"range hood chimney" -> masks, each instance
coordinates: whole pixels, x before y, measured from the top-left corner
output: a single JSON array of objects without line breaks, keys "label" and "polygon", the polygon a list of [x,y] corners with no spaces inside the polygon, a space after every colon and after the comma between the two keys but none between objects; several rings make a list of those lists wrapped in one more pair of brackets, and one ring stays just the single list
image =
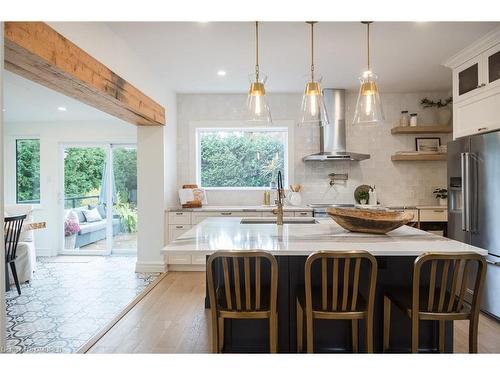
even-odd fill
[{"label": "range hood chimney", "polygon": [[303,161],[333,161],[348,160],[357,161],[369,159],[371,155],[349,152],[346,149],[346,134],[345,111],[345,89],[330,89],[328,88],[323,90],[323,94],[325,105],[327,110],[330,124],[320,124],[320,151],[321,152],[303,157]]}]

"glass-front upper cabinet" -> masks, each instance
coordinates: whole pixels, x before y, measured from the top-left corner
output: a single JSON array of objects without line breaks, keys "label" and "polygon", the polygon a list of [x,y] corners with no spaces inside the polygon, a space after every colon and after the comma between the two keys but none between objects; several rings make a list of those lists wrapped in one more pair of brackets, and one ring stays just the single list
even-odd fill
[{"label": "glass-front upper cabinet", "polygon": [[488,50],[485,54],[487,74],[487,80],[488,84],[493,84],[497,85],[500,84],[500,44],[497,45]]},{"label": "glass-front upper cabinet", "polygon": [[471,93],[481,87],[482,82],[481,81],[482,71],[481,56],[478,56],[477,58],[470,60],[462,65],[455,71],[457,84],[455,87],[455,92],[453,96],[462,98],[465,94]]}]

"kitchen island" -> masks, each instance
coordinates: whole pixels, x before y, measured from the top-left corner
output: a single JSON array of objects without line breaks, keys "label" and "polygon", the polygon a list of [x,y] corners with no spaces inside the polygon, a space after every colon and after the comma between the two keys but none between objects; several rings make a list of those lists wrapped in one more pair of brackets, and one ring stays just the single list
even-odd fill
[{"label": "kitchen island", "polygon": [[[258,249],[268,251],[277,257],[279,270],[278,283],[278,344],[279,352],[290,353],[296,351],[295,301],[297,292],[304,284],[304,264],[308,255],[319,250],[343,251],[348,250],[366,250],[378,259],[378,275],[374,314],[374,345],[376,353],[382,350],[383,289],[388,286],[411,286],[414,258],[426,252],[460,252],[471,251],[484,255],[488,254],[485,250],[459,242],[425,232],[412,227],[404,226],[384,235],[353,233],[346,231],[329,218],[316,219],[314,223],[293,223],[294,219],[290,218],[291,223],[279,226],[262,222],[266,218],[258,219],[254,217],[251,224],[241,224],[242,218],[207,218],[161,250],[167,256],[183,254],[185,256],[207,256],[218,250],[241,250]],[[266,350],[268,332],[265,321],[250,321],[226,320],[226,350],[236,352],[257,352]],[[317,323],[315,330],[315,342],[333,352],[349,348],[351,336],[348,323],[341,321]],[[410,321],[398,309],[393,309],[391,329],[391,350],[398,352],[407,351],[410,345]],[[424,322],[421,326],[420,346],[430,351],[437,347],[437,325],[432,322]],[[453,324],[447,321],[445,349],[448,353],[453,350]],[[363,350],[364,340],[363,323],[360,330],[360,343]]]}]

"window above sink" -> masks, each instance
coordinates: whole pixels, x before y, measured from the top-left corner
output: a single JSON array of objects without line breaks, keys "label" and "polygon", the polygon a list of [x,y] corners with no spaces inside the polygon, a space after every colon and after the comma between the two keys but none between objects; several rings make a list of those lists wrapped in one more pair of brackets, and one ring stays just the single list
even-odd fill
[{"label": "window above sink", "polygon": [[250,128],[242,127],[240,128],[196,128],[196,173],[197,185],[205,189],[238,190],[250,189],[254,190],[261,189],[267,189],[277,181],[277,174],[280,170],[284,175],[284,185],[288,186],[288,127],[266,127]]}]

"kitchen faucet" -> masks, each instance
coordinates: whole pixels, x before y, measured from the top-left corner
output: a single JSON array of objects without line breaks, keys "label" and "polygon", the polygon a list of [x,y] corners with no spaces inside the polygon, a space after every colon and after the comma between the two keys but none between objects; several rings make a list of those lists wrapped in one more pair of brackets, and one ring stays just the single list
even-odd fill
[{"label": "kitchen faucet", "polygon": [[276,213],[277,215],[277,222],[276,220],[277,225],[283,225],[283,202],[285,197],[283,185],[283,181],[281,171],[278,171],[278,176],[277,197],[277,201],[276,199],[277,207]]}]

